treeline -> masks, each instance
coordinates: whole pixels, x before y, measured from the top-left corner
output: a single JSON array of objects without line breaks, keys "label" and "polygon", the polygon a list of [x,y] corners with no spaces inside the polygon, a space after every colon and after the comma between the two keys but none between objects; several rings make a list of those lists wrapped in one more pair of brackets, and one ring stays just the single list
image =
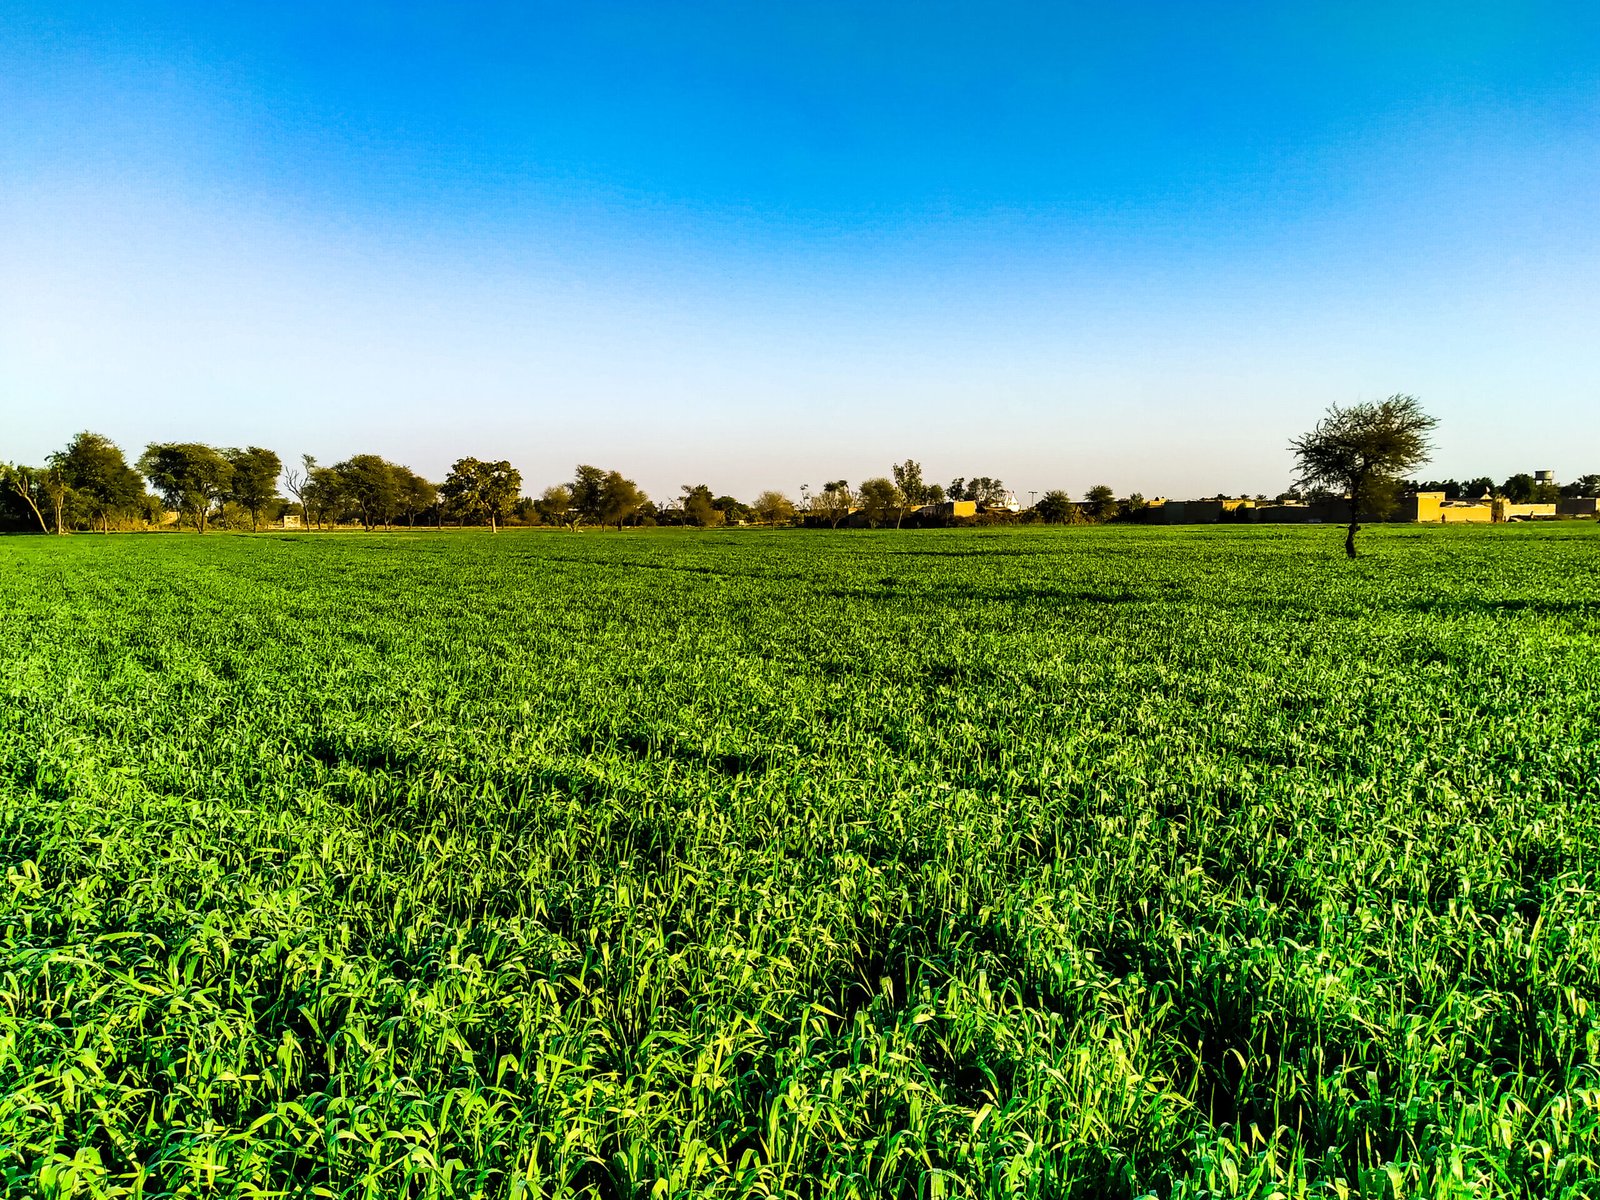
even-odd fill
[{"label": "treeline", "polygon": [[1498,485],[1488,476],[1465,480],[1451,479],[1407,482],[1405,489],[1415,492],[1442,492],[1447,500],[1471,500],[1486,497],[1503,499],[1517,504],[1534,503],[1554,503],[1558,500],[1600,496],[1600,474],[1587,474],[1565,484],[1538,481],[1531,473],[1518,473],[1510,476]]},{"label": "treeline", "polygon": [[[1139,493],[1120,497],[1108,486],[1097,484],[1077,499],[1063,489],[1047,490],[1022,506],[1000,479],[991,476],[957,477],[944,484],[926,480],[921,465],[910,458],[854,486],[844,479],[799,488],[798,497],[767,489],[748,504],[703,484],[686,485],[665,501],[654,500],[619,471],[579,464],[571,479],[527,496],[520,473],[505,460],[458,459],[439,484],[376,454],[358,454],[328,465],[307,454],[287,469],[276,452],[260,447],[217,447],[195,442],[151,443],[131,465],[115,442],[86,430],[38,467],[0,463],[0,528],[60,533],[83,529],[128,530],[166,527],[240,530],[289,523],[312,529],[477,525],[496,530],[503,525],[592,526],[790,524],[816,527],[1140,521],[1149,507]],[[1600,475],[1590,474],[1562,487],[1518,473],[1497,486],[1491,478],[1409,482],[1405,490],[1444,492],[1450,500],[1492,494],[1520,503],[1600,495]],[[1276,496],[1279,502],[1323,498],[1325,494],[1290,490]]]}]

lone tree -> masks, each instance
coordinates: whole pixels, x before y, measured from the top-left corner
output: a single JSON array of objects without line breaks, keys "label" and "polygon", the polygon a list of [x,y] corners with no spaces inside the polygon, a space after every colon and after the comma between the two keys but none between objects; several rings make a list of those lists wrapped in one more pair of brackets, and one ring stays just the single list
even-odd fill
[{"label": "lone tree", "polygon": [[1299,485],[1309,490],[1324,488],[1343,491],[1349,499],[1350,517],[1345,544],[1347,557],[1356,558],[1356,537],[1363,516],[1381,517],[1393,508],[1398,481],[1428,461],[1432,450],[1429,438],[1438,421],[1423,411],[1416,397],[1397,393],[1382,401],[1359,403],[1345,408],[1334,404],[1312,431],[1289,443],[1297,464]]}]

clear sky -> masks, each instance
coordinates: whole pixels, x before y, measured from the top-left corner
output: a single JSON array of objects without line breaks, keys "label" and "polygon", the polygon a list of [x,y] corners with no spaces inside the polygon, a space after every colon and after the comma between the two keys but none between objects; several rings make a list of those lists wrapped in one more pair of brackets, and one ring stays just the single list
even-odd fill
[{"label": "clear sky", "polygon": [[659,498],[700,480],[737,495],[884,472],[892,459],[918,457],[930,476],[996,474],[1020,490],[1106,484],[1151,495],[1280,490],[1289,480],[1285,443],[1330,404],[1412,391],[1440,418],[1438,474],[1600,471],[1600,5],[1580,3],[918,4],[134,4],[0,3],[0,458],[37,461],[81,427],[107,433],[135,454],[150,439],[268,444],[287,457],[376,451],[437,478],[458,455],[512,459],[533,491],[584,461],[624,470]]}]

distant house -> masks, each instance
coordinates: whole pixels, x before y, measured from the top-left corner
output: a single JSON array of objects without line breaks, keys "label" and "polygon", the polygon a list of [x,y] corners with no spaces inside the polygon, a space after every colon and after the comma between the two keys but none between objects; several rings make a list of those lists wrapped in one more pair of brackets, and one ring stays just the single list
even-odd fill
[{"label": "distant house", "polygon": [[1600,498],[1592,497],[1574,497],[1559,500],[1556,505],[1556,515],[1564,517],[1600,517]]},{"label": "distant house", "polygon": [[1496,516],[1496,503],[1488,496],[1478,500],[1447,500],[1444,492],[1419,492],[1402,497],[1393,519],[1405,522],[1438,523],[1487,523],[1505,518]]}]

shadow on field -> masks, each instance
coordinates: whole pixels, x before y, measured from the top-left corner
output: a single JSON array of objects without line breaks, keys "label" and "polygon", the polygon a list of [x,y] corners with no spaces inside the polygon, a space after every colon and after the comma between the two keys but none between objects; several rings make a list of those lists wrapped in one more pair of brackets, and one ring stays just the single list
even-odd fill
[{"label": "shadow on field", "polygon": [[1600,599],[1549,599],[1539,598],[1493,599],[1482,597],[1449,596],[1428,598],[1415,601],[1406,606],[1413,611],[1430,615],[1449,616],[1530,613],[1535,615],[1600,619]]}]

